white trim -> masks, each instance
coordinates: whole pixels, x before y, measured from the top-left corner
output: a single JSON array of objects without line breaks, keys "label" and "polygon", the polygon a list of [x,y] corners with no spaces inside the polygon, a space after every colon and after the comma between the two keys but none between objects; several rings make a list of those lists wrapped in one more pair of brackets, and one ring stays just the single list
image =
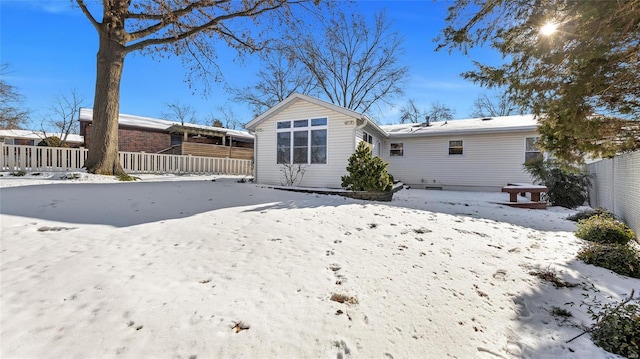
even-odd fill
[{"label": "white trim", "polygon": [[366,115],[347,109],[341,106],[335,105],[325,101],[309,96],[298,93],[294,93],[282,101],[254,119],[247,123],[244,127],[249,130],[255,129],[259,124],[267,120],[282,110],[296,102],[298,100],[302,100],[339,113],[357,120],[364,120],[365,124],[369,124],[384,137],[388,137],[388,134]]},{"label": "white trim", "polygon": [[[448,156],[460,157],[464,157],[466,153],[465,148],[464,141],[465,143],[464,139],[448,139],[447,142],[447,152],[446,152]],[[451,142],[457,142],[457,141],[461,142],[461,146],[456,146],[452,148],[461,148],[463,153],[455,154],[450,153],[451,149],[452,149],[451,144]]]},{"label": "white trim", "polygon": [[524,136],[523,139],[523,146],[524,144],[523,153],[523,162],[524,164],[527,160],[527,153],[536,153],[536,152],[541,154],[543,159],[545,158],[545,153],[540,149],[537,150],[539,151],[528,151],[527,148],[527,139],[532,138],[536,139],[535,142],[536,144],[539,140],[540,136],[536,135],[537,136]]},{"label": "white trim", "polygon": [[[328,127],[329,121],[329,117],[318,116],[320,117],[311,117],[302,119],[282,120],[276,121],[276,165],[280,165],[282,163],[278,163],[278,133],[290,133],[290,154],[289,159],[291,164],[298,164],[293,162],[294,152],[294,137],[293,133],[298,132],[304,132],[306,129],[307,135],[307,161],[304,165],[325,165],[329,164],[329,131]],[[316,130],[326,130],[325,161],[324,163],[311,163],[311,153],[312,131]],[[317,119],[325,119],[327,124],[318,126],[312,126],[311,121]],[[294,127],[295,121],[308,121],[307,126],[303,127]],[[289,122],[291,126],[287,128],[277,129],[277,123]]]},{"label": "white trim", "polygon": [[[389,147],[389,157],[404,157],[405,153],[404,142],[390,142]],[[392,155],[391,153],[392,149],[392,145],[394,145],[395,144],[400,144],[402,148],[402,154],[400,155]]]}]

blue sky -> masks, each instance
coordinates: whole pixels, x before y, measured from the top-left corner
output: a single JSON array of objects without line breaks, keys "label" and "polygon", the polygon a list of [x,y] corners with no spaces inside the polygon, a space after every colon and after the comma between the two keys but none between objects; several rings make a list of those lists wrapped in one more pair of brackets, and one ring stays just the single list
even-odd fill
[{"label": "blue sky", "polygon": [[[68,94],[75,89],[84,99],[84,107],[92,107],[95,79],[95,63],[98,41],[96,32],[78,8],[73,7],[70,0],[1,0],[0,5],[0,62],[10,64],[10,72],[4,75],[5,81],[14,86],[25,98],[25,106],[31,110],[33,123],[39,124],[41,118],[50,113],[49,108],[56,96]],[[456,118],[468,117],[476,97],[489,91],[461,78],[460,73],[473,68],[472,60],[499,62],[499,55],[489,50],[474,50],[471,58],[463,56],[458,52],[434,51],[436,45],[432,40],[443,26],[447,8],[452,2],[433,2],[429,0],[415,1],[360,1],[357,5],[360,11],[371,19],[376,10],[386,9],[387,17],[394,22],[394,29],[404,37],[405,53],[400,62],[411,69],[404,96],[396,99],[394,107],[384,107],[371,116],[382,124],[396,123],[399,118],[398,111],[408,99],[413,99],[422,108],[427,108],[431,102],[438,101],[454,109]],[[196,108],[199,118],[218,113],[217,108],[223,106],[231,109],[242,123],[252,119],[251,110],[241,103],[234,103],[231,95],[225,92],[224,83],[214,83],[207,98],[189,88],[185,81],[185,72],[178,58],[173,57],[159,61],[134,53],[126,58],[122,82],[120,109],[121,113],[160,118],[164,103],[178,101]],[[220,43],[218,62],[226,82],[235,87],[250,86],[257,72],[258,60],[250,56],[241,62],[235,61],[236,53]]]}]

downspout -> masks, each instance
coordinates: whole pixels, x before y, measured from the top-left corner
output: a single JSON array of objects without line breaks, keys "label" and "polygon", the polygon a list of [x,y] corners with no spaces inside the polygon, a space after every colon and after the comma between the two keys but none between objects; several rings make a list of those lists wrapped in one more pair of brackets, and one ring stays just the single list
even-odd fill
[{"label": "downspout", "polygon": [[353,133],[352,140],[353,138],[353,143],[352,148],[354,152],[356,148],[356,137],[357,131],[362,129],[368,124],[368,120],[364,117],[360,119],[364,120],[363,121],[363,124],[354,128]]},{"label": "downspout", "polygon": [[254,143],[253,164],[253,182],[257,184],[258,179],[257,174],[257,163],[256,165],[257,151],[258,137],[256,131],[254,130],[247,129],[250,135],[251,133],[254,137]]}]

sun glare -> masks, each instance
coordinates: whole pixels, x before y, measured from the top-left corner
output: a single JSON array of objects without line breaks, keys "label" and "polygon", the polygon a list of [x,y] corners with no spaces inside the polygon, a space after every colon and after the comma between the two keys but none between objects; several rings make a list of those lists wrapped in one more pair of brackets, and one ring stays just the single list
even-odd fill
[{"label": "sun glare", "polygon": [[540,33],[543,35],[547,36],[551,35],[557,31],[558,25],[554,23],[550,22],[549,22],[540,28]]}]

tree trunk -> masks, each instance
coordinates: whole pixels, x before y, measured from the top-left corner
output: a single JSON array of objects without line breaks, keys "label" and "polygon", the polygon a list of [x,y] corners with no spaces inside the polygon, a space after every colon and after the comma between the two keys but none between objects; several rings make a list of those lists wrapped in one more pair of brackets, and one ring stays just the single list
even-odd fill
[{"label": "tree trunk", "polygon": [[123,45],[108,33],[101,33],[99,49],[97,56],[97,69],[95,93],[93,111],[93,120],[91,125],[90,140],[88,147],[88,155],[85,165],[88,172],[97,174],[110,175],[119,175],[125,173],[119,161],[118,150],[118,129],[120,85],[126,52]]}]

